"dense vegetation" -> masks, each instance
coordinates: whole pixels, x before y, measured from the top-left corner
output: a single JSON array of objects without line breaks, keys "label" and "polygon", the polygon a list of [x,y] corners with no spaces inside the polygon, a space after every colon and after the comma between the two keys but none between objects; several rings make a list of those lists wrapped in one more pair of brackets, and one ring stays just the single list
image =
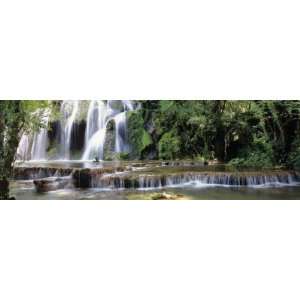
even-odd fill
[{"label": "dense vegetation", "polygon": [[[300,101],[208,101],[151,100],[147,101],[135,101],[138,109],[127,113],[127,134],[131,149],[129,153],[120,153],[110,159],[160,159],[164,160],[185,159],[193,159],[205,161],[214,160],[226,163],[236,167],[247,167],[264,168],[282,166],[292,168],[300,168]],[[13,166],[18,145],[22,134],[35,132],[44,126],[42,120],[45,110],[51,110],[52,120],[49,125],[49,132],[50,146],[47,153],[54,152],[57,142],[55,138],[55,119],[59,113],[60,101],[0,101],[0,199],[9,198],[9,180],[12,176]],[[76,143],[74,137],[72,143],[74,151],[81,152],[83,146],[87,105],[86,109],[82,109],[75,125]],[[108,127],[108,131],[113,131],[114,125]]]},{"label": "dense vegetation", "polygon": [[[138,128],[137,132],[130,137],[134,149],[139,149],[132,155],[137,155],[139,159],[148,158],[171,159],[178,159],[189,158],[207,160],[215,159],[235,166],[256,167],[271,167],[281,165],[286,165],[290,167],[300,167],[300,101],[228,101],[224,100],[216,101],[171,101],[142,101],[140,110],[133,112],[129,117],[129,127]],[[143,143],[146,131],[150,136]]]},{"label": "dense vegetation", "polygon": [[13,166],[19,142],[23,133],[28,133],[37,131],[43,126],[42,119],[46,109],[52,109],[54,102],[53,103],[46,101],[26,101],[17,100],[13,101],[0,101],[0,199],[9,199],[9,180],[12,176]]}]

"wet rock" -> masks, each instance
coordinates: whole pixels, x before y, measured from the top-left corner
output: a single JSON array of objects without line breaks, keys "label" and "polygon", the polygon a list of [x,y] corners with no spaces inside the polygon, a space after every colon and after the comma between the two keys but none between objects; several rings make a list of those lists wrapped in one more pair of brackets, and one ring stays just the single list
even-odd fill
[{"label": "wet rock", "polygon": [[14,170],[14,179],[23,180],[31,179],[35,179],[49,177],[54,177],[52,176],[58,177],[67,176],[71,174],[73,169],[69,168],[64,168],[44,167],[15,167]]},{"label": "wet rock", "polygon": [[42,193],[64,188],[69,184],[71,180],[70,177],[48,177],[50,178],[37,179],[33,181],[34,184],[37,192]]},{"label": "wet rock", "polygon": [[96,183],[100,181],[104,176],[104,175],[113,174],[126,171],[125,170],[125,166],[119,166],[115,167],[106,168],[84,169],[75,169],[72,174],[73,180],[75,187],[81,188],[85,188],[98,187]]},{"label": "wet rock", "polygon": [[87,188],[91,187],[91,178],[92,180],[90,169],[84,169],[80,170],[81,169],[74,171],[72,175],[74,182],[75,187],[86,188]]}]

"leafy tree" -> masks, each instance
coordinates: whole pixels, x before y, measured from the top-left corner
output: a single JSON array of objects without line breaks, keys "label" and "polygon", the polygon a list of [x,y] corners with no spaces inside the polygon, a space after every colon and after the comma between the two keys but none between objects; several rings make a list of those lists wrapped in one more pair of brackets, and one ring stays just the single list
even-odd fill
[{"label": "leafy tree", "polygon": [[22,134],[35,132],[45,125],[42,120],[46,110],[51,108],[51,102],[47,101],[21,100],[15,100],[11,101],[7,100],[1,100],[0,103],[0,174],[0,199],[9,199],[9,179],[12,178],[13,172],[13,164],[15,160],[17,150]]}]

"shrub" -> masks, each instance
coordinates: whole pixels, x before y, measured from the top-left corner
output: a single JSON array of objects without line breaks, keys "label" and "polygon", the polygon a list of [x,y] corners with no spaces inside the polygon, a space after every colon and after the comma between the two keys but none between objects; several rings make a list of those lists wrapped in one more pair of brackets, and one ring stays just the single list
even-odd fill
[{"label": "shrub", "polygon": [[144,128],[144,120],[140,111],[130,111],[127,116],[128,118],[128,136],[131,149],[130,155],[132,159],[141,159],[142,155],[146,148],[152,144],[153,143],[152,139],[150,135]]},{"label": "shrub", "polygon": [[239,152],[238,157],[234,158],[235,159],[230,160],[229,165],[236,167],[242,167],[265,168],[270,168],[274,166],[274,158],[272,146],[265,138],[255,138],[253,144],[249,147]]},{"label": "shrub", "polygon": [[159,142],[159,158],[164,160],[175,159],[178,155],[180,152],[180,141],[178,137],[173,134],[175,133],[171,132],[166,132],[162,137]]}]

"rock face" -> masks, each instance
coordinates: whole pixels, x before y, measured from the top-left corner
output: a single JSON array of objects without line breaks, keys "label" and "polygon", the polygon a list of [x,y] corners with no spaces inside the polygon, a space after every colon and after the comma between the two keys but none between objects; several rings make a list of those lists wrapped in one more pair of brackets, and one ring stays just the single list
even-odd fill
[{"label": "rock face", "polygon": [[47,177],[49,178],[37,179],[33,181],[33,182],[36,188],[36,191],[40,193],[42,193],[52,191],[54,190],[66,188],[72,181],[71,177]]}]

